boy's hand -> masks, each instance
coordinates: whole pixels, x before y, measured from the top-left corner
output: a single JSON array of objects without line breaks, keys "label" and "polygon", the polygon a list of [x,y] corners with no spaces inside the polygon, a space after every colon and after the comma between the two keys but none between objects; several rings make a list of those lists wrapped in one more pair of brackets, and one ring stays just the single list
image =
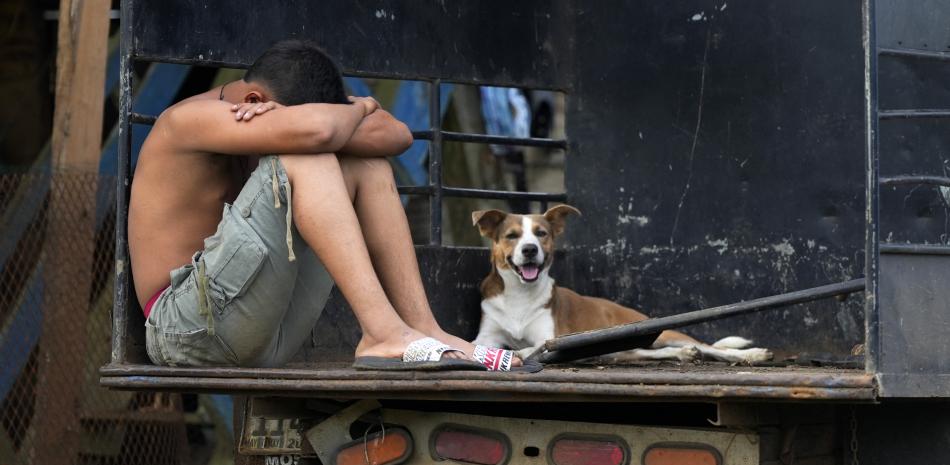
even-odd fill
[{"label": "boy's hand", "polygon": [[369,115],[376,111],[380,106],[378,102],[374,98],[370,97],[358,97],[348,96],[348,99],[355,104],[362,104],[364,107],[364,117]]},{"label": "boy's hand", "polygon": [[283,106],[276,102],[272,101],[267,101],[269,102],[245,103],[236,104],[231,107],[231,111],[235,113],[235,119],[238,121],[250,121],[255,116],[260,115],[269,111]]}]

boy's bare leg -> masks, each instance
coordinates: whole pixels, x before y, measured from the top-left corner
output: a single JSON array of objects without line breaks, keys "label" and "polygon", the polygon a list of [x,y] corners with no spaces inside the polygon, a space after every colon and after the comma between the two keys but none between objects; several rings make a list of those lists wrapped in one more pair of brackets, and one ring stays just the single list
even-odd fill
[{"label": "boy's bare leg", "polygon": [[337,157],[332,154],[314,155],[281,155],[280,159],[287,172],[292,188],[293,220],[300,234],[321,260],[352,308],[362,330],[362,337],[356,349],[356,356],[400,357],[409,343],[427,335],[413,328],[401,319],[387,298],[374,270],[356,214],[349,198]]},{"label": "boy's bare leg", "polygon": [[[440,340],[471,355],[474,347],[471,343],[443,331],[433,316],[422,282],[406,216],[395,185],[391,167],[387,159],[377,158],[339,157],[345,182],[361,226],[364,238],[380,281],[397,312],[408,325],[430,336]],[[520,365],[520,360],[515,360],[514,365]]]}]

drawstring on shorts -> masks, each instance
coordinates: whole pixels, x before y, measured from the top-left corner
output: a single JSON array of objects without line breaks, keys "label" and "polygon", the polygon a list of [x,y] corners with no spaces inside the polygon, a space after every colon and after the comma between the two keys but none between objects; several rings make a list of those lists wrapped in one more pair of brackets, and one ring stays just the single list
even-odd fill
[{"label": "drawstring on shorts", "polygon": [[197,289],[199,302],[199,310],[198,312],[200,316],[205,316],[207,320],[208,334],[213,336],[215,333],[213,315],[210,309],[208,293],[209,281],[206,272],[206,266],[204,260],[199,260],[198,263],[198,274],[197,272],[198,285]]},{"label": "drawstring on shorts", "polygon": [[[292,229],[292,192],[289,180],[285,185],[285,189],[287,198],[286,227],[286,242],[288,249],[288,260],[292,262],[296,259],[293,248]],[[272,175],[272,187],[274,198],[274,209],[280,209],[281,205],[279,197],[279,185],[277,165],[277,161],[276,157],[271,157]]]}]

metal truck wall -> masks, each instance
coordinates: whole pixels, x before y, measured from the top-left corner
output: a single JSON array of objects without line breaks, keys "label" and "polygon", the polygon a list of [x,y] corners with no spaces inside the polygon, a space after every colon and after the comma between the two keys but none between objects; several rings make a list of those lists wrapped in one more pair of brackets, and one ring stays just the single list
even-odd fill
[{"label": "metal truck wall", "polygon": [[571,2],[490,0],[477,2],[396,0],[315,2],[288,0],[268,1],[265,6],[254,0],[177,0],[157,2],[132,0],[135,37],[133,52],[145,58],[202,60],[211,63],[248,65],[273,42],[292,37],[313,39],[320,44],[350,72],[381,74],[391,78],[439,77],[449,81],[552,88],[565,87],[571,81],[570,54],[563,53],[570,38]]},{"label": "metal truck wall", "polygon": [[[721,1],[633,2],[598,8],[578,7],[575,91],[569,102],[568,135],[572,145],[566,175],[570,200],[586,214],[571,231],[574,286],[597,294],[613,296],[656,315],[665,315],[863,276],[864,222],[863,60],[861,2],[773,2]],[[863,340],[863,301],[853,296],[843,303],[833,300],[712,323],[687,331],[708,339],[739,333],[780,352],[819,351],[846,353]]]},{"label": "metal truck wall", "polygon": [[[564,284],[663,316],[862,276],[864,261],[864,69],[860,2],[718,0],[598,2],[550,1],[502,2],[429,1],[271,2],[266,9],[249,0],[178,0],[166,2],[132,1],[134,54],[158,60],[202,60],[212,64],[246,65],[271,42],[290,36],[316,39],[352,73],[403,78],[439,77],[451,81],[554,88],[568,92],[566,185],[569,201],[585,213],[568,227],[567,258],[554,273]],[[688,332],[706,339],[740,333],[782,353],[827,351],[845,354],[864,339],[863,301],[853,296],[844,302],[830,301],[688,328]],[[434,249],[421,252],[422,269],[439,318],[451,328],[472,336],[478,312],[477,279],[489,270],[485,252]],[[342,357],[355,336],[353,321],[336,305],[327,310],[314,338],[316,348],[334,344]],[[939,236],[945,229],[945,210],[934,208],[932,222],[913,219],[913,207],[892,205],[884,198],[885,219],[894,211],[919,234]],[[908,155],[891,161],[906,171],[916,164],[917,138],[902,147]],[[925,204],[934,200],[932,193],[918,201]]]}]

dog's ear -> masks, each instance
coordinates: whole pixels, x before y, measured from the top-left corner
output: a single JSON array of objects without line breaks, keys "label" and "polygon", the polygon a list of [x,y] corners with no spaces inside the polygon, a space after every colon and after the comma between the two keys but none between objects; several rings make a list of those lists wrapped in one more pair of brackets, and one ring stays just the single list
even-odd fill
[{"label": "dog's ear", "polygon": [[496,229],[506,217],[507,213],[497,210],[472,211],[472,217],[473,225],[477,225],[478,228],[481,235],[488,238],[493,238]]},{"label": "dog's ear", "polygon": [[561,234],[565,227],[566,219],[567,215],[572,214],[581,215],[581,212],[577,209],[569,205],[563,204],[552,207],[545,212],[543,216],[552,225],[552,233],[556,236]]}]

